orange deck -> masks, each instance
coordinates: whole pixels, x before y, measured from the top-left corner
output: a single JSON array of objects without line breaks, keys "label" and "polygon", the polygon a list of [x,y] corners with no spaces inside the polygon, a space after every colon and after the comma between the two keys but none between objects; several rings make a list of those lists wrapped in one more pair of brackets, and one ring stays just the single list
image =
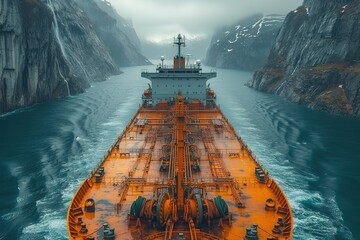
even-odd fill
[{"label": "orange deck", "polygon": [[[238,135],[218,108],[205,110],[187,110],[186,115],[186,131],[191,135],[198,150],[200,161],[200,171],[192,172],[192,176],[186,179],[191,186],[204,188],[206,198],[213,198],[220,194],[229,207],[231,222],[220,220],[212,221],[210,227],[206,224],[195,231],[196,235],[191,235],[188,224],[180,220],[175,224],[171,238],[177,239],[180,232],[184,234],[186,239],[245,239],[246,229],[254,224],[258,224],[258,239],[291,239],[293,223],[292,214],[288,201],[279,187],[268,175],[265,169],[260,166],[251,152]],[[161,163],[162,148],[165,143],[165,137],[170,133],[174,132],[173,115],[170,110],[153,110],[140,108],[131,122],[112,146],[103,160],[98,167],[104,167],[105,173],[100,184],[95,182],[95,174],[98,169],[91,173],[80,187],[73,199],[69,208],[67,219],[69,238],[74,239],[103,239],[103,223],[106,222],[115,229],[116,239],[165,239],[165,230],[157,230],[144,221],[128,223],[128,216],[132,202],[140,195],[147,198],[155,198],[156,189],[169,186],[169,173],[159,171]],[[84,210],[85,201],[90,198],[95,199],[95,213],[89,213]],[[276,211],[265,210],[265,201],[270,198],[276,201]],[[255,167],[260,167],[265,174],[265,183],[260,183],[255,173]],[[283,218],[283,224],[280,228],[282,234],[276,234],[272,231],[279,218]],[[77,223],[81,217],[88,231],[85,235],[79,232],[81,226]]]}]

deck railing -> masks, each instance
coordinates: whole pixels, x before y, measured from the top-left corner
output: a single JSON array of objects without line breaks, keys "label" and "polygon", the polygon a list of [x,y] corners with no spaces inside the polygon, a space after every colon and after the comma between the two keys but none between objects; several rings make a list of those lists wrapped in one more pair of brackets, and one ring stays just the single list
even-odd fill
[{"label": "deck railing", "polygon": [[266,183],[267,185],[272,191],[275,194],[277,202],[279,203],[278,209],[278,213],[284,214],[285,215],[283,219],[284,223],[284,227],[282,229],[283,235],[289,238],[290,239],[292,238],[293,218],[291,208],[287,198],[286,197],[282,190],[276,182],[272,178],[269,172],[257,158],[254,153],[250,150],[248,146],[245,142],[237,133],[237,132],[229,122],[229,121],[224,115],[220,109],[221,108],[217,108],[220,112],[229,126],[236,136],[238,140],[247,152],[249,152],[249,156],[257,163],[258,167],[260,167],[264,173],[266,177]]},{"label": "deck railing", "polygon": [[81,209],[81,214],[82,212],[81,207],[82,208],[81,204],[83,201],[85,196],[88,191],[92,186],[92,179],[99,168],[104,162],[111,154],[112,149],[114,149],[115,145],[121,140],[126,132],[127,132],[142,108],[140,107],[137,112],[123,131],[117,139],[111,146],[102,159],[97,164],[94,169],[87,177],[82,183],[77,191],[76,191],[68,209],[67,218],[67,227],[69,238],[73,239],[78,236],[78,232],[76,228],[77,222],[77,214]]}]

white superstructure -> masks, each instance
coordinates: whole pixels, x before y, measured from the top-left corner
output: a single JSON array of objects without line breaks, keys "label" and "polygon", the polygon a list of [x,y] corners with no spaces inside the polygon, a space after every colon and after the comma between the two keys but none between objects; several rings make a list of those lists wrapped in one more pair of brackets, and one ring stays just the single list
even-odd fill
[{"label": "white superstructure", "polygon": [[[206,73],[202,72],[200,60],[193,64],[185,66],[185,58],[181,54],[181,46],[185,44],[181,35],[179,34],[174,44],[178,45],[178,55],[174,57],[174,64],[172,68],[167,67],[162,64],[158,65],[155,73],[142,72],[141,76],[150,80],[151,82],[151,88],[145,91],[143,98],[143,102],[148,105],[156,106],[158,104],[162,102],[173,102],[176,97],[180,93],[186,101],[188,103],[198,100],[205,105],[208,105],[210,101],[213,102],[215,97],[212,90],[207,87],[207,80],[216,77],[216,72],[212,72]],[[163,61],[163,56],[161,60]]]}]

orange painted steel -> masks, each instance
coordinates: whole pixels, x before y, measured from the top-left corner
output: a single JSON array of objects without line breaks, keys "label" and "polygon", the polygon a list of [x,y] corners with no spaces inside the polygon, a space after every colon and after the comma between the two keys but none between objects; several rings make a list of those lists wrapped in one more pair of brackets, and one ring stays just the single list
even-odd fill
[{"label": "orange painted steel", "polygon": [[[237,133],[218,107],[208,109],[195,103],[188,106],[182,103],[172,106],[166,104],[150,109],[140,107],[136,114],[96,167],[79,187],[70,204],[67,216],[67,228],[70,239],[80,240],[103,238],[105,233],[103,223],[108,223],[111,228],[115,228],[115,239],[162,239],[166,236],[176,238],[181,234],[188,239],[246,239],[247,229],[257,223],[258,240],[274,237],[281,239],[292,239],[293,218],[290,206],[285,194]],[[153,227],[151,223],[156,213],[158,197],[163,193],[168,193],[161,206],[165,208],[161,212],[163,228]],[[195,145],[199,158],[199,172],[187,167],[190,162],[187,157],[189,145]],[[170,146],[169,172],[160,172],[161,158],[164,152],[163,146]],[[213,199],[220,195],[227,205],[229,214],[222,217]],[[140,195],[147,199],[139,209],[139,218],[130,212],[131,206]],[[88,199],[95,199],[95,212],[87,212],[84,205]],[[82,234],[80,221],[86,226],[87,232]],[[202,195],[197,198],[194,193]],[[102,167],[105,173],[102,177]],[[200,218],[200,213],[205,215]]]},{"label": "orange painted steel", "polygon": [[[176,57],[175,56],[173,61],[174,63],[174,69],[178,69],[179,67],[179,59]],[[186,58],[182,57],[180,59],[180,65],[183,70],[185,67],[185,59]]]}]

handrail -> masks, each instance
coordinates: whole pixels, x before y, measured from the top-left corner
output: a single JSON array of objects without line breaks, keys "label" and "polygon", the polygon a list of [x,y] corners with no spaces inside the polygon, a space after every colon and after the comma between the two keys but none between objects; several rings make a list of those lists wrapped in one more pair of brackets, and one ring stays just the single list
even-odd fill
[{"label": "handrail", "polygon": [[288,231],[284,232],[287,236],[288,233],[290,239],[292,238],[293,226],[293,217],[291,208],[288,200],[286,196],[282,190],[276,182],[271,176],[269,172],[264,166],[257,158],[254,153],[250,150],[248,146],[243,139],[239,136],[237,132],[222,112],[220,108],[216,106],[216,108],[221,114],[226,122],[234,133],[238,140],[244,147],[250,155],[251,159],[256,162],[259,167],[261,168],[265,175],[267,179],[267,183],[268,187],[272,190],[276,197],[282,208],[284,208],[288,211],[285,216],[285,223],[286,229],[284,230],[288,229]]},{"label": "handrail", "polygon": [[118,138],[117,139],[111,146],[102,159],[102,160],[97,163],[93,171],[92,170],[82,183],[79,188],[74,195],[74,196],[70,203],[67,213],[67,226],[68,236],[74,239],[74,238],[73,234],[77,234],[77,232],[75,228],[76,222],[76,218],[72,212],[72,210],[73,210],[80,207],[80,204],[84,197],[88,189],[92,187],[92,182],[91,180],[94,176],[96,172],[99,168],[105,161],[110,155],[112,150],[115,146],[122,138],[130,127],[133,122],[142,109],[142,107],[139,107],[139,108],[134,116]]}]

